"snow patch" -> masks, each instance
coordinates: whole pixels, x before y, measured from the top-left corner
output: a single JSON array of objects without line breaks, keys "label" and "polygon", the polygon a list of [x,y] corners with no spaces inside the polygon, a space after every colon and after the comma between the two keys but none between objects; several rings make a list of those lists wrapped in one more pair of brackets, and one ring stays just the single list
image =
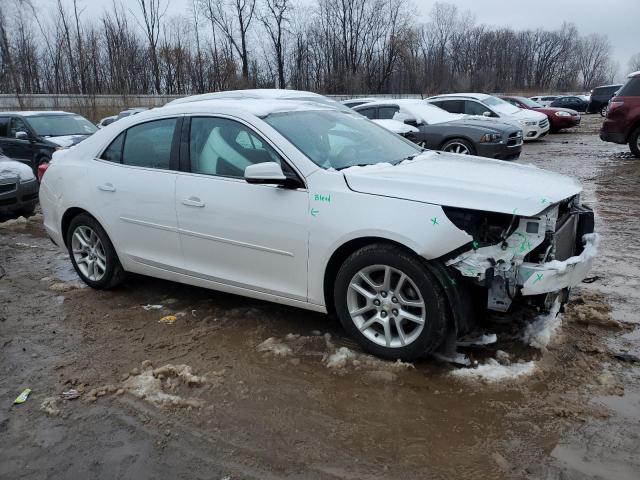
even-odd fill
[{"label": "snow patch", "polygon": [[456,377],[467,380],[479,380],[489,382],[496,382],[516,379],[520,377],[531,375],[535,371],[536,367],[535,362],[531,361],[522,363],[515,363],[508,365],[503,365],[494,359],[490,359],[484,364],[480,365],[475,368],[462,368],[455,370],[450,374]]},{"label": "snow patch", "polygon": [[600,236],[596,233],[592,233],[583,235],[583,241],[585,245],[584,249],[580,255],[571,257],[566,260],[562,261],[555,260],[545,263],[544,266],[547,269],[551,269],[555,270],[559,273],[564,273],[568,266],[578,263],[583,263],[596,257],[600,241]]},{"label": "snow patch", "polygon": [[483,334],[479,336],[470,338],[466,337],[457,342],[457,346],[467,347],[472,346],[480,346],[489,345],[497,342],[497,336],[494,332],[490,334]]},{"label": "snow patch", "polygon": [[274,337],[271,337],[266,340],[258,345],[255,349],[259,352],[271,353],[276,356],[288,356],[293,353],[292,348]]},{"label": "snow patch", "polygon": [[556,335],[562,323],[562,317],[559,313],[560,306],[560,301],[556,299],[549,313],[539,316],[526,326],[523,336],[523,341],[530,346],[542,350],[546,349]]}]

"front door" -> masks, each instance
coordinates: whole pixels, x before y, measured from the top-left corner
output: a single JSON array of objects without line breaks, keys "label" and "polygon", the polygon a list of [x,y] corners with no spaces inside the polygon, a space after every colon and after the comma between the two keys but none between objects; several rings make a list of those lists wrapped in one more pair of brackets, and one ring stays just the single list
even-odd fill
[{"label": "front door", "polygon": [[142,123],[132,127],[119,135],[104,152],[99,159],[95,159],[89,168],[90,182],[88,186],[95,196],[94,202],[102,221],[124,264],[134,271],[153,272],[153,268],[180,271],[183,263],[177,227],[174,198],[176,177],[178,133],[178,118],[169,118]]},{"label": "front door", "polygon": [[[7,137],[2,140],[2,147],[6,155],[12,159],[27,163],[31,166],[34,154],[34,147],[31,138],[30,130],[22,118],[16,117],[11,117],[8,123]],[[30,137],[26,139],[18,139],[16,135],[20,132],[24,132]]]},{"label": "front door", "polygon": [[244,180],[244,169],[250,164],[274,161],[280,163],[284,170],[290,169],[278,153],[268,143],[245,124],[232,119],[216,117],[195,117],[190,120],[189,157],[190,172],[179,173],[176,184],[176,209],[187,274],[229,285],[305,301],[307,297],[307,273],[309,202],[307,189],[286,189],[275,186],[250,184]]}]

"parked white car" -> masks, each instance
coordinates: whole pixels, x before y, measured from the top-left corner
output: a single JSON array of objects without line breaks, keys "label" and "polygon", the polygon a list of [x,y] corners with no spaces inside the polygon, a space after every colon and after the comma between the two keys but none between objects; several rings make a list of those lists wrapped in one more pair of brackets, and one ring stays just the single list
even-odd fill
[{"label": "parked white car", "polygon": [[[45,229],[56,244],[68,251],[79,277],[92,288],[105,289],[119,285],[127,271],[323,312],[336,312],[347,332],[367,350],[385,358],[415,359],[437,349],[445,341],[473,329],[476,314],[485,308],[506,312],[514,302],[543,306],[565,299],[568,288],[580,282],[590,269],[597,242],[591,211],[580,203],[580,185],[572,179],[536,168],[476,157],[425,151],[357,114],[309,102],[255,100],[186,102],[134,115],[100,131],[72,149],[57,152],[39,189]],[[484,291],[484,300],[474,304],[475,292]]]},{"label": "parked white car", "polygon": [[560,96],[547,95],[545,96],[537,96],[531,97],[529,98],[544,107],[548,107],[552,102],[556,100]]},{"label": "parked white car", "polygon": [[547,135],[550,127],[547,115],[536,111],[521,109],[497,97],[485,94],[471,93],[460,93],[435,96],[427,99],[428,102],[452,113],[463,113],[469,115],[499,118],[503,121],[511,123],[522,128],[524,140],[537,140]]}]

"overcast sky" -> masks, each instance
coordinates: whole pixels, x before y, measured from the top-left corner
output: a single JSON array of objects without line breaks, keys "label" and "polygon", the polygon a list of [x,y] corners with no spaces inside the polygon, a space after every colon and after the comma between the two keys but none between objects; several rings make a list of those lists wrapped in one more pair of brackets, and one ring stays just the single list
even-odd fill
[{"label": "overcast sky", "polygon": [[[462,11],[471,11],[479,23],[522,29],[542,27],[552,29],[559,28],[564,21],[575,23],[581,35],[592,33],[606,34],[611,41],[614,60],[620,63],[620,76],[624,77],[628,71],[628,63],[631,56],[640,51],[640,0],[530,0],[448,0]],[[424,21],[428,20],[428,14],[436,0],[412,0]],[[170,0],[169,14],[187,13],[191,0]],[[91,12],[98,13],[101,9],[92,5],[109,6],[113,0],[80,0],[79,3],[90,7]],[[40,4],[53,4],[55,0],[40,0]],[[134,4],[133,0],[122,0],[124,4]],[[297,0],[301,2],[314,3],[313,0]]]}]

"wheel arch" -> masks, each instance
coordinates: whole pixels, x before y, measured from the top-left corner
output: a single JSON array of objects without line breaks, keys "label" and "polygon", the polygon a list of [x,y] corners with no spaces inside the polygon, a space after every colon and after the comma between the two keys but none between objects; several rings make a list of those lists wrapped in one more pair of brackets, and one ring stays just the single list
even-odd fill
[{"label": "wheel arch", "polygon": [[415,255],[419,254],[409,247],[397,241],[382,237],[374,236],[366,236],[352,239],[344,243],[334,250],[327,263],[324,272],[323,283],[323,287],[325,306],[329,314],[335,314],[333,291],[333,286],[338,272],[343,263],[351,254],[364,247],[373,244],[385,244],[392,245],[407,251]]},{"label": "wheel arch", "polygon": [[476,142],[465,134],[448,134],[440,143],[438,146],[438,150],[442,149],[447,142],[454,140],[463,140],[471,144],[472,147],[477,155],[477,149]]},{"label": "wheel arch", "polygon": [[61,221],[61,228],[60,233],[62,237],[65,247],[67,247],[67,236],[69,227],[72,220],[76,217],[81,214],[86,214],[90,216],[104,229],[104,227],[97,217],[90,212],[85,209],[78,207],[71,207],[66,210],[62,216]]}]

